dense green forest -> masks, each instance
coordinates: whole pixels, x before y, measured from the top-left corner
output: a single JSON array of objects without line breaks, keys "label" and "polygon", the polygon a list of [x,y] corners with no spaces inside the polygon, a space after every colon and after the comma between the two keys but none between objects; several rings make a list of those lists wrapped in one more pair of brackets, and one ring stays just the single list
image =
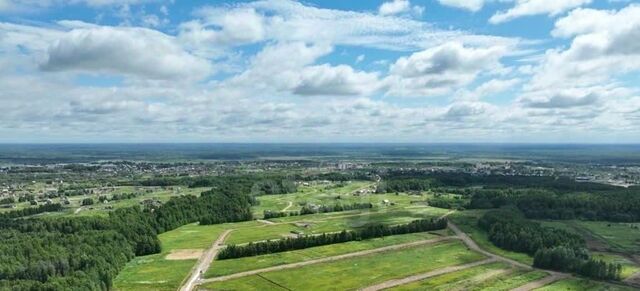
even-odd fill
[{"label": "dense green forest", "polygon": [[161,186],[184,185],[191,188],[202,187],[208,187],[215,190],[224,189],[233,189],[242,193],[251,193],[258,196],[262,195],[283,194],[297,192],[297,187],[294,182],[296,178],[282,175],[261,175],[247,174],[245,175],[219,176],[178,177],[156,177],[141,181],[136,184],[143,186]]},{"label": "dense green forest", "polygon": [[572,219],[601,220],[619,222],[631,222],[640,221],[640,196],[634,191],[624,190],[608,191],[604,193],[561,193],[545,190],[497,190],[477,191],[471,197],[470,208],[496,208],[508,205],[514,205],[530,218],[543,219]]},{"label": "dense green forest", "polygon": [[[125,264],[135,256],[146,255],[160,252],[161,246],[157,235],[185,224],[199,221],[204,224],[208,224],[248,220],[252,219],[250,205],[253,199],[236,191],[223,191],[213,190],[202,193],[201,197],[190,196],[174,197],[162,206],[156,206],[123,208],[110,212],[109,217],[55,218],[35,218],[13,219],[17,214],[10,216],[4,215],[0,221],[0,289],[25,290],[106,290],[111,288],[112,281]],[[23,211],[22,215],[29,215],[33,213]]]},{"label": "dense green forest", "polygon": [[563,230],[547,227],[543,227],[539,224],[528,220],[515,210],[500,209],[489,211],[479,219],[478,225],[488,232],[490,241],[500,248],[529,254],[534,256],[534,266],[549,269],[568,272],[573,272],[596,279],[620,279],[621,265],[613,263],[607,263],[591,258],[584,241],[581,237]]},{"label": "dense green forest", "polygon": [[481,186],[486,188],[499,189],[517,188],[524,189],[546,189],[565,192],[570,191],[574,192],[579,191],[606,191],[617,190],[620,188],[615,186],[586,182],[577,182],[570,178],[566,177],[542,176],[516,176],[494,175],[474,175],[463,173],[436,172],[410,171],[391,171],[382,176],[382,182],[378,190],[380,192],[394,192],[421,191],[441,187],[466,187]]},{"label": "dense green forest", "polygon": [[230,245],[220,251],[217,258],[221,260],[288,251],[326,245],[393,235],[412,233],[445,229],[447,226],[447,221],[444,217],[440,219],[430,219],[416,220],[406,224],[390,226],[379,224],[369,225],[359,230],[348,231],[348,229],[338,233],[325,233],[318,235],[308,235],[295,238],[288,238],[280,240],[259,242],[242,245]]},{"label": "dense green forest", "polygon": [[[384,193],[431,190],[441,190],[451,193],[456,193],[470,198],[468,205],[451,200],[435,198],[428,201],[432,206],[447,208],[462,208],[483,209],[498,208],[507,205],[517,206],[528,218],[545,219],[570,219],[601,220],[617,222],[633,222],[640,221],[640,189],[636,187],[625,188],[602,184],[578,182],[566,177],[539,176],[505,176],[497,175],[480,176],[458,173],[427,173],[408,171],[410,172],[391,172],[384,176],[383,181],[376,191]],[[463,187],[457,189],[450,187]]]}]

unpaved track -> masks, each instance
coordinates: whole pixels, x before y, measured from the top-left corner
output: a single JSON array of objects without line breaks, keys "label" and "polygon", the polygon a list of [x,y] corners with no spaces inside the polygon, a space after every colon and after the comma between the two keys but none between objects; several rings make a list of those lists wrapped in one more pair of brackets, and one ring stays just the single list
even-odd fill
[{"label": "unpaved track", "polygon": [[487,259],[462,265],[452,266],[442,268],[425,273],[414,275],[400,279],[396,279],[387,281],[379,284],[374,285],[361,289],[363,291],[374,291],[381,290],[398,286],[426,279],[432,277],[437,276],[470,268],[493,262],[497,260],[494,258],[489,258]]},{"label": "unpaved track", "polygon": [[494,258],[494,259],[516,266],[527,269],[532,269],[532,267],[514,260],[493,254],[482,249],[465,233],[460,230],[456,225],[451,222],[448,222],[448,227],[453,230],[457,237],[461,239],[467,246],[470,249],[480,253],[490,258]]},{"label": "unpaved track", "polygon": [[259,219],[256,221],[263,223],[267,225],[272,225],[277,224],[271,221],[260,219]]},{"label": "unpaved track", "polygon": [[187,280],[179,290],[182,291],[192,291],[196,283],[200,278],[203,272],[207,270],[220,249],[222,244],[230,233],[232,229],[223,232],[206,252],[201,256],[196,264],[192,270]]},{"label": "unpaved track", "polygon": [[224,281],[267,272],[289,269],[315,264],[335,261],[350,258],[363,256],[395,250],[436,243],[444,241],[458,239],[455,237],[442,237],[440,238],[432,239],[400,244],[374,249],[350,253],[306,261],[295,263],[277,266],[254,270],[223,276],[200,280],[198,284],[204,283]]},{"label": "unpaved track", "polygon": [[[481,265],[492,262],[498,261],[529,270],[533,269],[532,267],[514,260],[493,254],[482,249],[465,233],[460,230],[454,223],[448,221],[448,227],[455,233],[457,238],[463,241],[468,248],[484,255],[489,259],[463,265],[447,267],[429,272],[398,279],[388,281],[367,287],[360,290],[369,291],[380,290],[419,281],[424,279]],[[524,285],[514,289],[520,291],[535,289],[564,278],[570,277],[570,275],[546,270],[550,275],[542,279]],[[441,217],[445,217],[453,212],[449,212]]]},{"label": "unpaved track", "polygon": [[516,288],[512,289],[512,291],[527,291],[536,289],[552,283],[556,281],[570,277],[570,275],[569,274],[557,273],[552,273],[548,276],[536,281],[530,282],[526,284]]},{"label": "unpaved track", "polygon": [[[482,249],[465,233],[460,230],[456,225],[449,221],[448,225],[451,230],[453,230],[456,235],[471,249],[478,252],[483,254],[489,257],[497,260],[503,262],[526,269],[535,269],[528,265],[518,262],[514,260],[497,255],[486,251]],[[521,286],[511,290],[523,291],[532,290],[562,279],[570,277],[570,275],[563,273],[547,270],[543,270],[550,275],[541,279]]]},{"label": "unpaved track", "polygon": [[284,212],[287,211],[289,208],[293,206],[293,205],[292,201],[288,201],[288,205],[280,211]]}]

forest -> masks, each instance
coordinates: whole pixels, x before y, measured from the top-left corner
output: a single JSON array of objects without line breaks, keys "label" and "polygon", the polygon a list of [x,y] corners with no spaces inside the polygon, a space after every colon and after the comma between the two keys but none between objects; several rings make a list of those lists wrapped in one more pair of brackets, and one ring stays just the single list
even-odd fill
[{"label": "forest", "polygon": [[160,252],[161,246],[157,235],[185,224],[199,221],[204,224],[252,220],[250,205],[253,199],[236,191],[224,191],[213,190],[202,193],[201,197],[189,196],[174,197],[166,203],[157,207],[150,206],[143,208],[138,206],[118,209],[109,213],[109,217],[49,218],[35,218],[13,219],[22,216],[26,216],[42,210],[55,210],[56,206],[42,206],[31,211],[20,210],[4,215],[0,219],[0,289],[25,290],[105,290],[111,289],[112,281],[125,264],[135,256],[147,255]]},{"label": "forest", "polygon": [[490,242],[503,249],[526,253],[534,256],[534,266],[536,267],[568,272],[573,272],[596,279],[607,279],[616,280],[620,278],[621,264],[609,263],[591,258],[584,241],[581,237],[563,230],[547,227],[543,227],[538,223],[527,220],[516,210],[501,209],[487,212],[478,220],[478,226],[488,232]]}]

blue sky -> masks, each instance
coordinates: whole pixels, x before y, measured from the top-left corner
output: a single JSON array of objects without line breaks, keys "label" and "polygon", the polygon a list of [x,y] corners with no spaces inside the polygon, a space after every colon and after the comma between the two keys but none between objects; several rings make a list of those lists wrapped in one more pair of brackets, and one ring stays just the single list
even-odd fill
[{"label": "blue sky", "polygon": [[640,45],[640,5],[637,1],[551,0],[463,0],[315,1],[272,0],[252,1],[74,0],[0,0],[0,119],[0,142],[566,142],[619,143],[640,142]]}]

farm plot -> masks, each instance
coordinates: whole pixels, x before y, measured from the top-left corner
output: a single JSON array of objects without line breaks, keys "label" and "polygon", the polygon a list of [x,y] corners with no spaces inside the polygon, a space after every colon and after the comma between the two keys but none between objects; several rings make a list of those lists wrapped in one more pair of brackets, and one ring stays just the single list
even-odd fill
[{"label": "farm plot", "polygon": [[[331,262],[260,274],[227,281],[210,283],[200,287],[203,290],[262,290],[249,282],[255,283],[258,278],[278,286],[282,286],[290,290],[322,290],[329,286],[335,290],[343,290],[360,288],[392,279],[400,278],[449,266],[458,265],[481,260],[484,256],[468,250],[461,241],[444,243],[417,247]],[[256,286],[263,286],[267,283],[262,283]]]}]

